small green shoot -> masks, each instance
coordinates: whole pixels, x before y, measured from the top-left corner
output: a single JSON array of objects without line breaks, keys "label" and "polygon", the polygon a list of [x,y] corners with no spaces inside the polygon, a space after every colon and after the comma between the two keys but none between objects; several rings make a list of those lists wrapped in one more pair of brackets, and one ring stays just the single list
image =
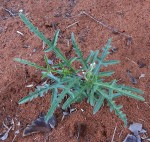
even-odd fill
[{"label": "small green shoot", "polygon": [[[115,72],[111,71],[102,72],[101,69],[102,67],[106,67],[109,65],[114,65],[120,62],[116,60],[112,60],[106,61],[105,59],[110,52],[109,51],[111,48],[111,40],[110,38],[102,51],[101,56],[99,55],[99,51],[90,51],[90,53],[85,59],[82,53],[77,44],[73,33],[71,34],[71,38],[74,50],[76,54],[75,58],[67,59],[61,51],[57,46],[57,42],[59,33],[59,30],[56,32],[52,41],[50,41],[36,28],[33,25],[26,17],[24,14],[20,13],[20,17],[32,32],[44,42],[48,45],[48,48],[44,51],[45,53],[44,59],[46,64],[46,67],[41,66],[36,64],[29,61],[18,58],[15,58],[15,61],[32,66],[42,71],[42,78],[47,78],[51,80],[52,84],[46,83],[41,86],[37,86],[34,92],[30,92],[29,95],[20,100],[18,104],[22,104],[33,100],[38,97],[42,97],[49,91],[51,91],[51,103],[45,119],[47,122],[51,116],[52,116],[59,105],[64,99],[66,95],[67,98],[62,106],[62,109],[65,109],[74,103],[83,101],[85,98],[89,104],[93,107],[93,114],[97,113],[100,109],[104,103],[104,100],[106,100],[111,112],[114,111],[118,117],[122,119],[126,127],[127,121],[126,115],[121,111],[122,105],[115,105],[115,99],[119,97],[124,96],[132,98],[137,100],[144,101],[144,98],[137,94],[143,94],[143,92],[139,89],[128,86],[117,84],[117,81],[115,79],[110,82],[105,82],[103,77],[109,77]],[[49,60],[46,54],[48,52],[53,52],[60,61],[59,64],[49,64],[48,60]],[[81,68],[75,69],[72,63],[77,61],[81,63]]]}]

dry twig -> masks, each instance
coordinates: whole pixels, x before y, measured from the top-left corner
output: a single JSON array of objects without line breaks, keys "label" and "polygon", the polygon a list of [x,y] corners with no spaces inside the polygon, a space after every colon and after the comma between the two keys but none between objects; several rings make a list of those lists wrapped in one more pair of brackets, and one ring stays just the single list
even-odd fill
[{"label": "dry twig", "polygon": [[117,127],[117,123],[114,129],[114,131],[111,142],[114,142],[114,138],[116,131]]},{"label": "dry twig", "polygon": [[77,21],[73,23],[72,24],[67,26],[65,29],[67,29],[73,26],[78,23],[80,22],[78,21]]},{"label": "dry twig", "polygon": [[127,38],[127,46],[129,46],[132,42],[132,37],[129,35],[125,33],[120,32],[120,31],[115,28],[112,27],[107,24],[106,24],[103,22],[98,20],[94,17],[84,11],[80,11],[82,12],[79,14],[79,16],[84,14],[85,15],[94,21],[106,28],[112,31],[112,33],[121,35],[122,36],[128,37]]}]

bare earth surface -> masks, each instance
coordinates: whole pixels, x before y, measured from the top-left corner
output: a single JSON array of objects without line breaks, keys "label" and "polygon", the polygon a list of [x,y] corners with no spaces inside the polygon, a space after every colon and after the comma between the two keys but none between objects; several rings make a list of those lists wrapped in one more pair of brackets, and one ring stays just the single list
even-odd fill
[{"label": "bare earth surface", "polygon": [[[36,134],[26,137],[22,137],[22,132],[24,128],[42,112],[47,112],[49,106],[50,94],[23,105],[18,105],[18,100],[27,95],[37,85],[42,83],[40,79],[41,76],[40,71],[37,71],[33,68],[17,63],[12,60],[16,57],[19,57],[44,65],[43,54],[43,43],[36,36],[31,33],[18,16],[13,15],[6,10],[10,10],[13,14],[17,14],[21,8],[27,16],[39,30],[43,32],[51,40],[56,29],[60,29],[61,31],[58,45],[65,54],[67,56],[73,56],[73,51],[71,45],[70,38],[71,32],[74,32],[78,43],[85,56],[92,50],[102,49],[108,38],[112,37],[113,41],[112,46],[118,49],[112,54],[108,58],[115,59],[122,61],[119,65],[112,66],[107,68],[116,72],[110,79],[116,78],[121,83],[139,88],[144,91],[145,102],[140,102],[124,97],[118,98],[116,103],[123,104],[123,112],[126,113],[128,119],[128,123],[137,122],[142,123],[144,128],[147,130],[150,137],[150,1],[148,0],[63,0],[0,0],[0,130],[3,131],[3,126],[2,122],[9,116],[15,121],[15,129],[10,131],[9,136],[6,142],[12,142],[16,130],[21,130],[13,142],[77,142],[77,136],[78,132],[77,127],[78,123],[82,125],[80,140],[82,142],[110,142],[113,136],[115,125],[117,127],[114,139],[115,142],[122,142],[128,133],[128,129],[123,127],[123,123],[114,113],[110,113],[109,109],[106,104],[96,115],[92,115],[92,108],[86,101],[79,104],[75,104],[71,107],[78,109],[76,111],[62,121],[61,120],[62,115],[59,108],[56,113],[58,124],[54,130],[48,134]],[[95,19],[111,26],[111,28],[119,30],[121,34],[116,34],[111,30],[103,26],[91,18],[86,13],[96,18]],[[130,70],[132,74],[137,80],[137,84],[133,84],[127,74],[126,70]],[[55,58],[49,53],[49,59],[55,60]],[[126,34],[132,36],[132,41],[130,41]],[[32,88],[25,87],[30,84],[34,84]],[[16,32],[18,31],[24,34],[22,35]],[[142,73],[145,77],[140,77]],[[18,122],[20,122],[20,126],[17,126]],[[86,14],[82,14],[84,10]]]}]

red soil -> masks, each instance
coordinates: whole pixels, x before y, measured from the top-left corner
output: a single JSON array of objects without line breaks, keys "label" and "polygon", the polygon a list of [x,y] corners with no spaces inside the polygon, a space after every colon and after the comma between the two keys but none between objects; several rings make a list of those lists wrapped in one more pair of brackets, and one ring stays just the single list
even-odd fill
[{"label": "red soil", "polygon": [[[110,55],[109,58],[122,61],[119,65],[109,67],[109,70],[115,70],[115,74],[111,79],[116,78],[121,83],[139,88],[144,91],[145,102],[135,101],[135,100],[123,97],[117,99],[117,103],[123,104],[123,112],[126,113],[129,123],[134,122],[142,123],[145,129],[146,128],[150,134],[150,94],[150,26],[150,4],[149,0],[134,0],[130,1],[110,0],[101,1],[95,0],[86,0],[82,1],[76,0],[64,0],[60,1],[40,0],[32,1],[34,0],[0,0],[0,54],[0,109],[0,125],[2,131],[2,123],[7,116],[9,116],[14,119],[16,124],[15,117],[21,124],[20,128],[23,128],[38,116],[39,112],[47,112],[49,105],[49,94],[42,98],[35,99],[34,101],[22,105],[18,105],[18,101],[29,93],[37,85],[41,83],[40,77],[41,77],[40,71],[37,71],[33,68],[17,63],[12,60],[16,57],[20,57],[40,64],[44,64],[42,42],[36,36],[31,33],[18,16],[11,16],[5,9],[13,10],[12,12],[16,13],[21,9],[23,9],[27,16],[39,30],[43,32],[48,38],[52,38],[56,29],[60,29],[62,31],[58,43],[58,47],[60,47],[66,56],[73,55],[73,52],[71,46],[68,47],[68,42],[70,39],[71,32],[74,32],[78,43],[85,56],[92,50],[101,49],[106,42],[108,38],[112,37],[113,41],[112,45],[117,48],[117,51]],[[128,132],[127,128],[124,128],[122,121],[114,113],[110,113],[109,108],[106,106],[102,107],[100,111],[95,115],[92,115],[92,107],[84,101],[80,104],[74,104],[73,107],[77,108],[77,111],[73,113],[62,121],[58,110],[57,109],[58,125],[47,137],[42,134],[36,134],[26,137],[22,137],[22,129],[15,139],[16,142],[42,142],[46,141],[57,142],[77,142],[77,126],[81,125],[82,132],[80,138],[81,141],[86,142],[109,142],[111,141],[115,126],[117,125],[117,128],[114,140],[116,142],[122,142]],[[97,23],[85,14],[81,15],[81,10],[93,16],[98,20],[108,24],[122,33],[132,36],[132,42],[127,45],[127,37],[121,34],[115,34],[110,30]],[[130,70],[135,78],[137,79],[137,84],[133,85],[127,75],[126,70]],[[11,142],[14,136],[15,131],[11,131],[6,142]],[[34,87],[32,89],[25,86],[33,83]],[[145,77],[139,79],[141,74],[145,74]],[[23,32],[23,36],[17,33],[17,31]],[[48,55],[51,59],[55,60],[54,56]],[[79,23],[69,26],[77,21]],[[84,112],[81,111],[82,108]]]}]

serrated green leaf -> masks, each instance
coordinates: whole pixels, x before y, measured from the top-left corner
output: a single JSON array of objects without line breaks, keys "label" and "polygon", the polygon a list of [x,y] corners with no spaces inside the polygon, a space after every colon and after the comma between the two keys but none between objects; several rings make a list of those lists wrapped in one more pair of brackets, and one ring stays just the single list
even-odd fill
[{"label": "serrated green leaf", "polygon": [[51,69],[51,68],[48,62],[48,58],[46,54],[45,53],[44,58],[47,68],[47,69],[50,73]]},{"label": "serrated green leaf", "polygon": [[120,88],[119,89],[117,85],[110,85],[110,83],[106,83],[100,82],[99,83],[95,83],[95,85],[99,85],[99,87],[107,88],[108,89],[112,89],[118,92],[119,93],[120,93],[125,96],[127,96],[131,98],[135,98],[133,99],[144,101],[144,98],[142,96],[138,96],[138,95],[133,93],[130,91]]},{"label": "serrated green leaf", "polygon": [[26,17],[23,13],[19,13],[19,15],[22,20],[30,30],[32,32],[43,41],[48,45],[48,49],[45,50],[45,52],[54,51],[54,52],[58,58],[59,58],[66,63],[66,65],[70,67],[71,66],[67,65],[68,63],[67,59],[65,57],[61,52],[60,49],[57,48],[56,45],[58,37],[59,31],[60,30],[57,30],[54,37],[52,42],[47,39],[43,34],[44,33],[42,33],[36,28],[34,26]]},{"label": "serrated green leaf", "polygon": [[104,99],[106,99],[102,96],[100,96],[95,105],[93,110],[93,114],[96,114],[99,109],[100,109],[104,102]]},{"label": "serrated green leaf", "polygon": [[24,22],[31,32],[32,32],[39,38],[43,41],[49,46],[53,45],[52,44],[43,34],[44,33],[42,33],[36,28],[34,26],[26,17],[23,13],[19,13],[19,15],[23,22]]},{"label": "serrated green leaf", "polygon": [[113,100],[114,99],[115,99],[122,96],[123,95],[119,93],[115,93],[111,95]]},{"label": "serrated green leaf", "polygon": [[58,38],[59,32],[61,30],[57,30],[55,33],[52,43],[45,51],[46,52],[52,51],[56,49],[53,48],[56,48]]},{"label": "serrated green leaf", "polygon": [[67,84],[69,85],[66,85],[61,94],[59,94],[57,98],[51,105],[51,106],[48,111],[46,117],[46,122],[48,122],[49,118],[52,117],[53,114],[59,104],[60,102],[61,104],[61,102],[64,98],[68,91],[69,90],[75,85],[73,84],[77,84],[75,83],[79,81],[79,78],[74,78]]},{"label": "serrated green leaf", "polygon": [[69,60],[70,65],[75,61],[77,60],[77,57],[74,57]]},{"label": "serrated green leaf", "polygon": [[94,54],[95,52],[91,50],[90,49],[90,54],[88,56],[85,61],[86,61],[86,65],[87,64],[90,62],[91,58]]},{"label": "serrated green leaf", "polygon": [[55,102],[58,96],[58,90],[59,89],[56,88],[52,89],[51,102],[51,104]]},{"label": "serrated green leaf", "polygon": [[102,65],[106,67],[109,65],[112,65],[120,63],[120,61],[116,60],[111,60],[109,61],[103,61]]},{"label": "serrated green leaf", "polygon": [[57,82],[60,82],[60,78],[59,78],[55,76],[51,73],[50,73],[46,76],[49,78]]},{"label": "serrated green leaf", "polygon": [[59,31],[58,29],[55,33],[52,43],[45,51],[46,52],[53,51],[56,55],[56,57],[61,59],[65,64],[66,66],[71,67],[69,63],[68,65],[69,62],[66,58],[62,53],[60,49],[56,47],[59,33]]},{"label": "serrated green leaf", "polygon": [[49,72],[46,72],[42,71],[41,74],[42,72],[42,77],[41,78],[43,79],[48,77]]},{"label": "serrated green leaf", "polygon": [[95,62],[96,62],[97,59],[99,54],[99,50],[96,50],[91,58],[90,64],[91,64]]},{"label": "serrated green leaf", "polygon": [[73,92],[69,90],[68,89],[68,93],[67,93],[70,97],[74,98],[75,96],[74,92]]},{"label": "serrated green leaf", "polygon": [[20,62],[20,63],[34,67],[37,69],[44,70],[48,70],[42,66],[37,65],[36,63],[25,60],[18,58],[14,58],[14,61]]},{"label": "serrated green leaf", "polygon": [[119,105],[117,106],[114,101],[110,100],[106,100],[108,101],[108,105],[110,106],[111,111],[114,110],[117,116],[123,120],[125,126],[127,126],[127,119],[125,114],[120,110],[122,107],[122,105]]},{"label": "serrated green leaf", "polygon": [[103,49],[103,51],[100,58],[98,58],[98,63],[95,68],[93,73],[96,74],[98,74],[100,70],[104,60],[109,53],[109,49],[111,48],[111,41],[113,40],[109,39],[108,40],[108,41],[106,45]]},{"label": "serrated green leaf", "polygon": [[134,92],[139,94],[143,94],[145,93],[141,90],[134,87],[127,86],[123,85],[118,85],[118,88],[121,88],[125,90]]},{"label": "serrated green leaf", "polygon": [[57,30],[54,36],[53,42],[52,40],[53,47],[56,47],[57,43],[60,30]]},{"label": "serrated green leaf", "polygon": [[110,86],[115,86],[117,82],[117,80],[115,79],[113,80],[112,80],[110,84],[112,85]]},{"label": "serrated green leaf", "polygon": [[45,96],[43,95],[48,92],[50,89],[57,88],[64,88],[64,86],[60,84],[61,85],[57,84],[50,85],[48,84],[43,85],[45,86],[40,86],[36,88],[34,92],[30,92],[28,96],[26,96],[18,102],[20,103],[18,104],[22,104],[25,103],[29,101],[31,101],[36,98],[39,97]]},{"label": "serrated green leaf", "polygon": [[99,86],[96,86],[96,85],[92,87],[88,96],[89,96],[89,102],[91,106],[94,106],[96,99],[95,98],[95,94]]},{"label": "serrated green leaf", "polygon": [[97,75],[100,77],[105,77],[106,76],[107,77],[112,75],[113,73],[114,75],[114,71],[104,71],[106,72],[101,72]]},{"label": "serrated green leaf", "polygon": [[83,57],[83,55],[78,46],[75,40],[74,34],[72,32],[71,36],[72,44],[73,44],[73,48],[75,51],[80,61],[85,69],[87,69],[87,65]]},{"label": "serrated green leaf", "polygon": [[65,102],[62,107],[62,109],[65,109],[69,106],[74,102],[78,100],[78,97],[79,99],[81,94],[82,96],[82,94],[85,90],[87,87],[88,86],[84,86],[82,87],[81,87],[80,91],[75,94],[74,97],[69,97]]}]

